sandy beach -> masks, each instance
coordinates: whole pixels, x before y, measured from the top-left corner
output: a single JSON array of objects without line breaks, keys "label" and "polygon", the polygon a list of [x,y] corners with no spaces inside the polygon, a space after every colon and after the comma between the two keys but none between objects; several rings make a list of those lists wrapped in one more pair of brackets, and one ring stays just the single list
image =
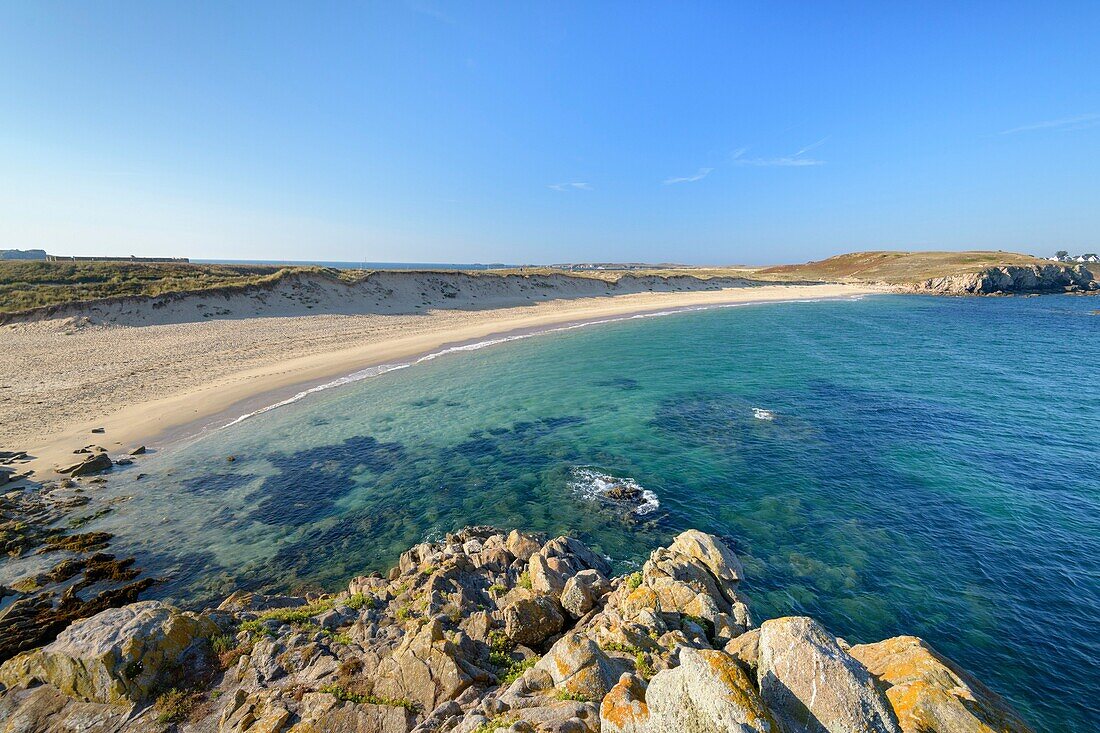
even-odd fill
[{"label": "sandy beach", "polygon": [[772,285],[689,292],[649,292],[600,297],[579,297],[481,309],[433,308],[424,312],[358,315],[326,313],[323,301],[317,315],[284,315],[234,303],[209,320],[179,318],[171,311],[195,306],[183,299],[156,313],[140,313],[146,306],[129,304],[125,314],[95,320],[79,316],[0,326],[0,448],[27,451],[34,457],[26,466],[41,476],[73,461],[74,448],[98,443],[114,453],[184,435],[207,423],[215,416],[254,409],[292,394],[296,388],[343,376],[367,367],[403,360],[453,344],[510,332],[674,308],[756,302],[843,297],[875,292],[874,287],[847,285]]}]

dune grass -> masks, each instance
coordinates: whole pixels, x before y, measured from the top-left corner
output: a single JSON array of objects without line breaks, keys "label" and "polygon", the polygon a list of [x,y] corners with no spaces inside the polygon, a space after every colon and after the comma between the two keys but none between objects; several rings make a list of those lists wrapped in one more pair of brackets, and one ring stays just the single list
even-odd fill
[{"label": "dune grass", "polygon": [[[229,286],[248,286],[272,282],[295,270],[319,270],[323,268],[291,268],[268,266],[224,265],[177,263],[76,262],[0,261],[0,313],[10,313],[59,304],[123,296],[154,296],[169,293],[196,292]],[[331,276],[340,277],[334,269]]]},{"label": "dune grass", "polygon": [[[196,293],[225,288],[234,289],[273,283],[291,274],[306,273],[352,283],[370,275],[371,270],[341,270],[312,266],[229,265],[180,263],[0,261],[0,314],[17,313],[45,307],[117,297]],[[742,270],[691,268],[680,269],[619,271],[613,270],[569,272],[558,268],[533,267],[502,270],[479,270],[465,271],[469,276],[494,277],[506,274],[557,274],[614,281],[627,274],[690,275],[701,278],[744,275]]]}]

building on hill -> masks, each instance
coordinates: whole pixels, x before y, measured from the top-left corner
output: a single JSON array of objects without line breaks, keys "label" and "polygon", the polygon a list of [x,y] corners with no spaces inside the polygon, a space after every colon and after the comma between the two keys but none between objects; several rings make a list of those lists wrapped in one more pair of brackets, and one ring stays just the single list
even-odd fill
[{"label": "building on hill", "polygon": [[4,249],[0,251],[0,260],[46,260],[48,256],[45,250],[37,249],[20,250],[18,249]]},{"label": "building on hill", "polygon": [[1066,250],[1059,250],[1052,259],[1056,261],[1067,263],[1100,263],[1100,255],[1093,253],[1087,253],[1076,255],[1070,255]]},{"label": "building on hill", "polygon": [[52,262],[127,262],[150,263],[188,263],[190,258],[163,258],[141,257],[132,256],[126,257],[86,256],[68,256],[48,255],[44,258]]}]

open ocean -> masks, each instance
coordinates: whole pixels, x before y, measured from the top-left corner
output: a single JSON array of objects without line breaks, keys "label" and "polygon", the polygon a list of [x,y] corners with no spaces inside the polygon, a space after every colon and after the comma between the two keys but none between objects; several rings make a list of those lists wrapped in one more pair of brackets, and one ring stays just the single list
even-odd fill
[{"label": "open ocean", "polygon": [[[1100,299],[1064,296],[971,299],[877,296],[855,301],[753,305],[602,324],[453,353],[319,393],[143,459],[137,467],[116,472],[105,491],[135,497],[87,528],[117,532],[111,552],[138,554],[140,567],[167,579],[148,594],[193,606],[214,602],[238,587],[276,591],[341,588],[353,575],[387,568],[412,544],[472,522],[576,535],[613,558],[620,572],[638,567],[651,550],[688,526],[726,536],[746,563],[748,593],[756,619],[809,613],[853,644],[905,633],[922,636],[1012,701],[1038,731],[1091,731],[1100,717],[1100,348]],[[608,477],[631,478],[649,494],[640,514],[593,498]]]}]

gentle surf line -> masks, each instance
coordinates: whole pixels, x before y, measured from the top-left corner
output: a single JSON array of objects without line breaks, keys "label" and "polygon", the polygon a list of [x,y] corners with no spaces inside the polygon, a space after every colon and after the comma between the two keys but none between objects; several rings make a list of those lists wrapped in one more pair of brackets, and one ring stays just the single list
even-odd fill
[{"label": "gentle surf line", "polygon": [[538,336],[570,331],[591,326],[693,312],[758,305],[815,303],[836,300],[859,301],[866,295],[854,295],[831,298],[816,298],[758,301],[690,306],[605,318],[534,330],[512,335],[487,339],[471,343],[452,346],[425,354],[413,360],[388,364],[375,365],[301,391],[285,399],[243,414],[229,422],[214,428],[218,430],[231,427],[251,418],[300,401],[311,395],[417,365],[454,353],[480,350],[488,347]]}]

